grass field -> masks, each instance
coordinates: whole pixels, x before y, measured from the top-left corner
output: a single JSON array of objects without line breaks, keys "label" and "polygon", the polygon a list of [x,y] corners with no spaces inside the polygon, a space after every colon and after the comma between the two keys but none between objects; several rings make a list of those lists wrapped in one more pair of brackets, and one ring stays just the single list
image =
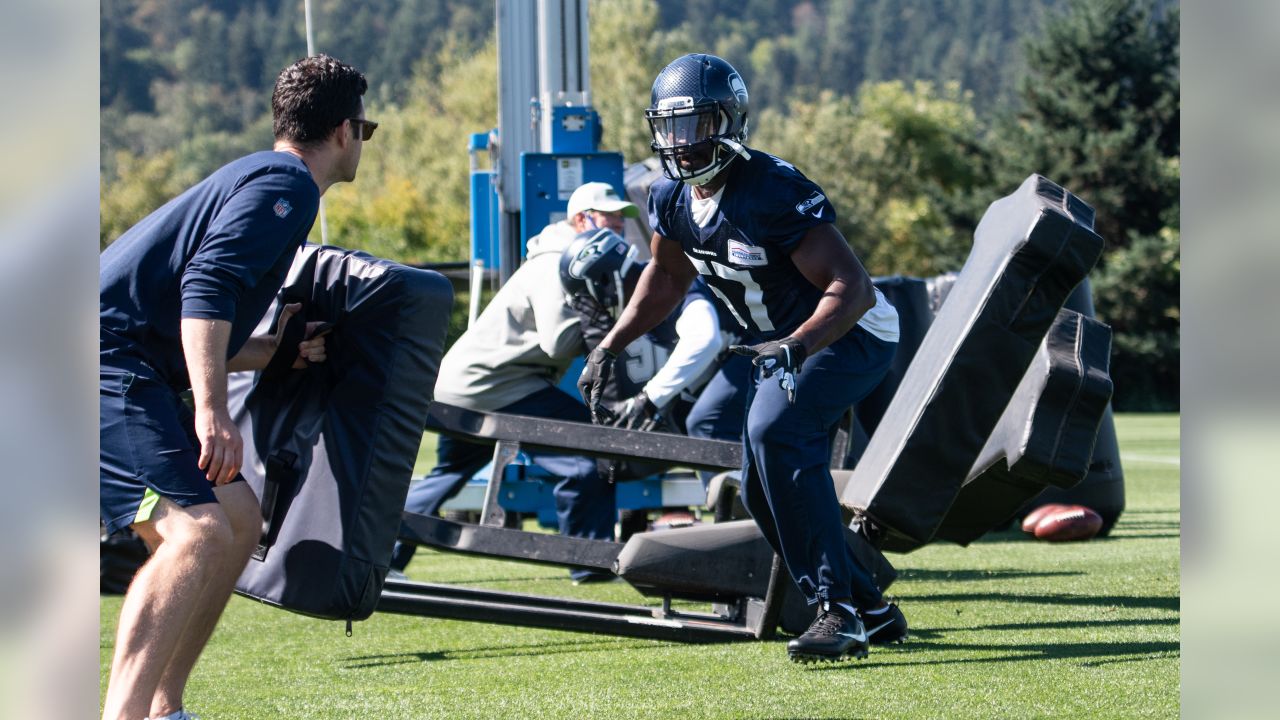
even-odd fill
[{"label": "grass field", "polygon": [[[1053,546],[1028,540],[1015,530],[989,536],[967,548],[936,544],[907,555],[890,555],[901,576],[891,589],[911,622],[912,639],[906,645],[874,650],[867,660],[828,665],[794,666],[786,658],[785,641],[707,645],[692,645],[379,614],[344,635],[344,624],[309,619],[237,597],[232,601],[187,690],[187,706],[206,720],[300,718],[892,718],[1173,717],[1179,713],[1180,621],[1179,574],[1179,418],[1175,415],[1120,415],[1116,421],[1126,479],[1127,508],[1109,539]],[[559,569],[423,551],[408,569],[413,579],[629,603],[644,601],[624,583],[574,588]],[[101,670],[105,687],[120,599],[104,596],[101,605]]]}]

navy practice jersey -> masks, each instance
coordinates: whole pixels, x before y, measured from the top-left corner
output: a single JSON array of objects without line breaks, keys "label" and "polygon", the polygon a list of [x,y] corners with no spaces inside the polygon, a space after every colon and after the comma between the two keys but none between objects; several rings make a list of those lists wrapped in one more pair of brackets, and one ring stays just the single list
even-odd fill
[{"label": "navy practice jersey", "polygon": [[109,246],[100,257],[100,364],[161,380],[180,390],[190,386],[181,343],[180,322],[182,318],[220,319],[232,322],[228,358],[239,352],[280,288],[296,252],[309,233],[319,208],[319,190],[303,160],[286,153],[269,151],[252,154],[228,164],[139,222]]},{"label": "navy practice jersey", "polygon": [[662,177],[651,186],[649,200],[650,225],[657,233],[680,244],[686,256],[750,338],[773,339],[787,336],[812,316],[822,293],[797,270],[789,256],[811,227],[835,221],[835,211],[820,188],[789,163],[761,151],[751,150],[751,159],[736,158],[728,170],[730,174],[713,217],[701,228],[692,217],[691,189],[685,184]]}]

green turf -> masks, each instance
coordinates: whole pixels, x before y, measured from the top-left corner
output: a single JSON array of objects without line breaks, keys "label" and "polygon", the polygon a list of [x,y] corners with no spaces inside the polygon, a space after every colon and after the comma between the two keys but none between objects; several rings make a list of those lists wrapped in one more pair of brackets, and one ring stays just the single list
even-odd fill
[{"label": "green turf", "polygon": [[[989,536],[967,548],[939,545],[890,558],[902,574],[891,590],[911,621],[913,640],[901,647],[874,650],[866,661],[817,666],[795,666],[787,660],[783,641],[693,646],[661,642],[378,614],[345,637],[341,623],[312,620],[240,598],[233,599],[188,688],[187,704],[206,720],[265,718],[854,718],[1175,717],[1179,710],[1179,418],[1175,415],[1121,415],[1116,420],[1126,479],[1127,508],[1110,539],[1063,545],[1036,543],[1013,531]],[[559,569],[423,552],[409,569],[415,579],[632,603],[642,598],[624,584],[573,588]],[[100,643],[104,688],[120,600],[102,598]]]}]

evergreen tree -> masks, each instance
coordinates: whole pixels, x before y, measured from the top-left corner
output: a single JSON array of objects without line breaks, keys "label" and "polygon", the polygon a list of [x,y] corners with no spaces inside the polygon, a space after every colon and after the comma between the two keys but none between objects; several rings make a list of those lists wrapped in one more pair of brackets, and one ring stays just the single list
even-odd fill
[{"label": "evergreen tree", "polygon": [[1072,0],[1067,13],[1054,17],[1041,38],[1027,46],[1028,73],[1021,83],[1022,111],[1016,139],[1023,175],[1032,170],[1046,175],[1087,200],[1097,211],[1097,229],[1111,247],[1128,245],[1130,233],[1153,235],[1163,227],[1162,213],[1178,200],[1178,178],[1161,171],[1165,162],[1179,154],[1178,24],[1176,11],[1158,21],[1152,17],[1153,0]]},{"label": "evergreen tree", "polygon": [[1027,46],[1029,72],[1021,87],[1024,109],[1014,130],[1004,182],[1009,186],[1030,172],[1038,172],[1065,186],[1096,209],[1096,229],[1108,245],[1094,282],[1097,313],[1114,331],[1112,371],[1117,409],[1176,409],[1178,402],[1179,311],[1178,302],[1179,251],[1178,246],[1179,139],[1178,20],[1176,9],[1160,17],[1154,0],[1072,0],[1066,13],[1050,20],[1043,38]]}]

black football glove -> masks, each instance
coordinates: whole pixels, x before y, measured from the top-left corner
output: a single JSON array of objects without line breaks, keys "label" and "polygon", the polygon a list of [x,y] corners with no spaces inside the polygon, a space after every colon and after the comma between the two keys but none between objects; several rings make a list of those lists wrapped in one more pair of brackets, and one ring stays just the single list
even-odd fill
[{"label": "black football glove", "polygon": [[645,392],[641,391],[636,395],[623,403],[618,410],[616,419],[611,423],[618,427],[635,430],[653,430],[659,422],[659,410],[649,398]]},{"label": "black football glove", "polygon": [[762,369],[764,377],[769,377],[778,371],[798,372],[807,356],[807,352],[803,343],[791,336],[782,339],[749,346],[735,345],[729,349],[733,352],[750,357],[755,366]]},{"label": "black football glove", "polygon": [[795,401],[795,376],[800,370],[807,356],[807,351],[803,343],[794,337],[789,336],[780,340],[771,341],[751,346],[737,345],[731,346],[730,350],[735,353],[751,357],[754,366],[761,369],[763,378],[769,378],[775,373],[779,373],[779,385],[788,392],[788,399],[793,405]]},{"label": "black football glove", "polygon": [[611,422],[616,415],[602,404],[602,394],[612,375],[617,355],[602,347],[597,347],[586,356],[586,363],[577,383],[581,396],[591,412],[593,424],[605,424]]}]

